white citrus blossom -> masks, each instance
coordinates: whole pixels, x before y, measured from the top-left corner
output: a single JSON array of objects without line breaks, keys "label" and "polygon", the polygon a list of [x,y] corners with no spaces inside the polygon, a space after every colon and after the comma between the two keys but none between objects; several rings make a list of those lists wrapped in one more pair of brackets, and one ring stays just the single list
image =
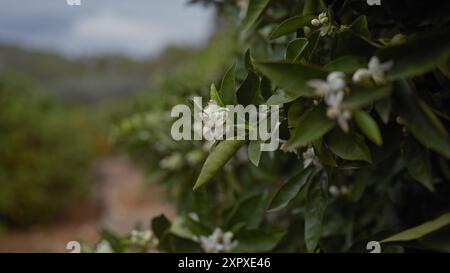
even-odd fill
[{"label": "white citrus blossom", "polygon": [[328,106],[327,111],[327,116],[331,119],[335,119],[338,123],[342,130],[346,132],[349,130],[348,121],[351,117],[351,113],[347,110],[342,108],[342,103],[344,96],[344,92],[342,91],[337,91],[339,92],[335,92],[328,95],[324,98],[325,102]]},{"label": "white citrus blossom", "polygon": [[114,252],[109,242],[105,240],[103,240],[96,246],[95,253],[114,253]]},{"label": "white citrus blossom", "polygon": [[318,157],[316,157],[315,152],[313,147],[309,147],[302,155],[304,159],[303,164],[304,164],[304,168],[306,168],[312,164],[317,165],[315,166],[320,166],[320,163]]},{"label": "white citrus blossom", "polygon": [[201,246],[206,253],[219,253],[228,252],[232,251],[235,247],[237,247],[239,243],[237,240],[233,240],[234,235],[231,231],[223,232],[220,228],[216,228],[212,234],[208,236],[204,236],[194,237],[194,240],[199,242]]},{"label": "white citrus blossom", "polygon": [[323,12],[319,14],[318,19],[319,20],[321,24],[324,24],[328,23],[329,19],[327,16],[328,15],[324,12]]},{"label": "white citrus blossom", "polygon": [[329,192],[331,196],[336,197],[342,196],[344,195],[348,195],[350,193],[350,189],[345,185],[339,187],[334,185],[330,185],[332,186],[329,186]]},{"label": "white citrus blossom", "polygon": [[315,18],[311,20],[311,25],[318,27],[322,25],[327,24],[329,21],[329,19],[326,13],[324,12],[323,12],[319,14],[318,18]]},{"label": "white citrus blossom", "polygon": [[203,133],[206,139],[216,139],[225,134],[226,130],[226,122],[228,115],[228,109],[224,107],[221,107],[211,100],[205,108],[202,113],[203,129]]},{"label": "white citrus blossom", "polygon": [[315,93],[319,96],[324,97],[324,103],[328,106],[327,111],[327,116],[331,119],[335,119],[338,123],[342,130],[346,132],[349,130],[348,121],[351,116],[350,111],[343,109],[342,104],[345,93],[344,92],[344,88],[346,87],[345,74],[342,72],[332,72],[327,76],[326,81],[319,79],[314,79],[307,82],[309,86],[315,89]]},{"label": "white citrus blossom", "polygon": [[334,185],[332,185],[329,187],[329,191],[330,195],[336,197],[340,195],[340,191],[338,187]]},{"label": "white citrus blossom", "polygon": [[376,85],[381,85],[386,83],[385,76],[385,72],[391,69],[393,65],[393,61],[389,61],[382,64],[377,56],[373,56],[370,60],[368,64],[368,68],[361,68],[357,70],[354,74],[352,78],[355,83],[370,83],[372,79]]},{"label": "white citrus blossom", "polygon": [[144,245],[148,243],[152,238],[153,236],[153,234],[151,230],[139,231],[141,230],[132,230],[131,233],[131,242],[135,244]]},{"label": "white citrus blossom", "polygon": [[345,74],[342,72],[333,72],[329,73],[325,81],[320,79],[313,79],[308,81],[307,84],[311,87],[315,89],[315,93],[319,96],[326,96],[334,92],[343,90],[343,87],[344,89],[346,85],[345,78]]},{"label": "white citrus blossom", "polygon": [[280,146],[280,150],[282,150],[284,152],[289,153],[293,153],[297,155],[298,155],[297,149],[295,148],[293,148],[287,145],[287,140],[283,140],[281,139],[279,140],[281,144]]}]

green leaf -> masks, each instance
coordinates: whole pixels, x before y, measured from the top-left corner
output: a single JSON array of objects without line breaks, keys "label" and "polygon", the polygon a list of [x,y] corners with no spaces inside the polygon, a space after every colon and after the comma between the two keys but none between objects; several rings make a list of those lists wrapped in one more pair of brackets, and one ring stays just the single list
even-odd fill
[{"label": "green leaf", "polygon": [[305,0],[302,12],[303,15],[315,13],[314,12],[317,6],[317,1],[315,0]]},{"label": "green leaf", "polygon": [[431,168],[431,164],[428,151],[425,149],[414,140],[410,137],[407,142],[404,150],[403,157],[407,167],[409,173],[413,178],[424,186],[433,193],[434,190],[434,185],[432,180],[433,178]]},{"label": "green leaf", "polygon": [[266,100],[270,98],[273,94],[272,86],[271,82],[267,77],[263,76],[261,79],[260,90],[262,97]]},{"label": "green leaf", "polygon": [[360,109],[367,106],[371,105],[373,103],[390,95],[392,90],[392,85],[386,85],[380,87],[372,88],[368,88],[359,86],[355,86],[350,94],[344,100],[342,104],[344,108],[353,110],[356,109]]},{"label": "green leaf", "polygon": [[317,176],[313,184],[311,184],[306,200],[305,213],[305,241],[306,247],[308,252],[315,252],[321,237],[323,225],[323,218],[327,204],[327,185],[326,181],[327,177],[325,173],[321,174],[323,175]]},{"label": "green leaf", "polygon": [[244,31],[248,31],[255,23],[263,13],[266,8],[270,2],[270,0],[250,0],[248,6],[246,17],[244,19],[242,23],[242,26]]},{"label": "green leaf", "polygon": [[304,50],[303,56],[304,56],[306,60],[310,60],[311,58],[314,54],[319,44],[320,40],[320,32],[319,30],[315,30],[317,31],[313,31],[308,37],[308,40],[309,42],[305,49]]},{"label": "green leaf", "polygon": [[293,148],[304,146],[308,144],[321,137],[331,130],[335,125],[334,121],[329,119],[326,115],[325,108],[322,104],[308,111],[302,115],[299,119],[290,139],[287,144],[288,147]]},{"label": "green leaf", "polygon": [[225,106],[220,97],[219,93],[216,88],[214,84],[212,84],[211,87],[210,95],[210,99],[217,103],[217,105],[222,106],[220,107],[225,107]]},{"label": "green leaf", "polygon": [[266,104],[269,105],[281,105],[286,103],[291,102],[300,97],[298,96],[300,95],[289,92],[288,92],[282,89],[278,89],[267,101]]},{"label": "green leaf", "polygon": [[435,219],[424,223],[418,226],[408,229],[397,234],[389,237],[381,241],[383,243],[395,242],[406,241],[410,241],[419,239],[429,234],[447,226],[450,225],[450,213],[447,213]]},{"label": "green leaf", "polygon": [[281,209],[287,206],[290,201],[294,199],[305,185],[306,185],[310,178],[312,173],[312,169],[308,168],[303,170],[297,174],[287,180],[287,182],[283,184],[276,194],[273,198],[269,207],[269,211],[273,211]]},{"label": "green leaf", "polygon": [[388,98],[384,98],[386,99],[382,99],[375,103],[374,107],[379,116],[386,125],[389,121],[390,116],[391,112],[392,106],[391,100]]},{"label": "green leaf", "polygon": [[250,162],[254,164],[256,166],[258,166],[262,154],[261,147],[262,142],[260,141],[254,140],[256,141],[250,141],[248,147],[248,155]]},{"label": "green leaf", "polygon": [[406,126],[416,138],[420,142],[425,146],[450,159],[450,141],[446,131],[442,131],[443,127],[437,126],[435,123],[437,119],[431,111],[425,112],[421,102],[407,82],[401,81],[396,84],[395,93],[395,101],[399,114]]},{"label": "green leaf", "polygon": [[260,80],[258,76],[252,71],[249,71],[247,77],[238,89],[237,92],[237,99],[239,103],[245,106],[249,105],[250,104],[257,104],[256,100],[259,94],[260,86]]},{"label": "green leaf", "polygon": [[264,213],[266,204],[265,199],[266,201],[266,194],[262,193],[263,194],[254,195],[244,199],[235,206],[227,222],[227,226],[231,228],[236,225],[241,223],[245,223],[245,226],[250,229],[255,228],[259,225],[262,220]]},{"label": "green leaf", "polygon": [[319,160],[322,165],[326,165],[334,167],[337,167],[337,164],[333,156],[327,147],[324,147],[322,138],[320,138],[313,142],[313,145],[315,154]]},{"label": "green leaf", "polygon": [[371,33],[369,30],[368,25],[367,18],[365,15],[361,15],[350,25],[349,29],[354,33],[366,39],[371,39]]},{"label": "green leaf", "polygon": [[358,69],[367,65],[367,62],[366,57],[356,56],[343,56],[333,60],[324,66],[324,69],[331,72],[332,71],[341,71],[345,73],[352,73]]},{"label": "green leaf", "polygon": [[292,40],[288,45],[286,50],[285,59],[286,61],[295,62],[301,58],[302,54],[302,53],[308,44],[309,43],[308,39],[304,38],[299,38]]},{"label": "green leaf", "polygon": [[379,146],[381,146],[383,142],[379,127],[372,117],[364,111],[360,110],[353,112],[354,119],[356,123],[361,130],[371,141]]},{"label": "green leaf", "polygon": [[336,33],[334,41],[332,51],[332,57],[334,58],[342,56],[354,55],[359,56],[371,56],[375,48],[375,44],[366,38],[358,34],[350,29]]},{"label": "green leaf", "polygon": [[215,176],[240,147],[245,144],[245,141],[237,140],[224,140],[219,143],[212,151],[209,155],[204,164],[202,168],[199,176],[194,186],[194,191],[200,187],[206,183]]},{"label": "green leaf", "polygon": [[301,64],[297,64],[281,62],[257,62],[254,66],[270,79],[273,83],[282,88],[289,94],[294,94],[298,96],[304,96],[311,97],[315,95],[313,89],[308,86],[307,82],[312,79],[322,79],[326,77],[327,73],[319,68]]},{"label": "green leaf", "polygon": [[262,252],[266,252],[270,251],[275,248],[275,247],[280,241],[284,237],[285,233],[284,231],[265,231],[257,229],[258,230],[243,230],[239,232],[236,236],[236,238],[239,242],[239,244],[234,251],[238,253],[244,252],[251,253]]},{"label": "green leaf", "polygon": [[282,36],[296,31],[300,28],[304,27],[305,26],[309,26],[312,19],[313,19],[317,16],[313,15],[309,14],[310,15],[301,15],[292,17],[287,19],[274,28],[274,29],[269,36],[269,39],[275,39]]},{"label": "green leaf", "polygon": [[253,71],[254,69],[253,63],[253,59],[251,55],[251,50],[249,47],[245,53],[244,60],[245,68],[250,71],[250,70]]},{"label": "green leaf", "polygon": [[233,64],[227,71],[225,74],[224,78],[222,80],[221,87],[219,93],[221,98],[224,105],[235,105],[237,100],[236,97],[236,93],[235,72],[235,64]]},{"label": "green leaf", "polygon": [[434,31],[428,31],[425,33],[412,38],[405,43],[387,48],[379,51],[377,54],[383,61],[393,60],[394,66],[388,73],[387,76],[388,80],[403,79],[422,74],[447,61],[450,56],[450,29],[448,28],[440,28]]},{"label": "green leaf", "polygon": [[342,158],[348,160],[362,160],[371,163],[371,154],[369,149],[365,143],[363,137],[359,135],[355,134],[346,134],[338,130],[334,130],[327,138],[327,142],[330,149],[333,153]]}]

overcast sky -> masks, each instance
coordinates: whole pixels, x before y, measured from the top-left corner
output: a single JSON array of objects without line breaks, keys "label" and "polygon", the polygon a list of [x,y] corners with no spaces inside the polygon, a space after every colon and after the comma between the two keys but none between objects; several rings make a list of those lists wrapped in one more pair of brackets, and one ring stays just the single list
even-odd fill
[{"label": "overcast sky", "polygon": [[201,44],[209,36],[211,29],[212,10],[196,5],[186,5],[187,0],[81,0],[81,6],[68,6],[65,0],[0,0],[0,43],[18,44],[24,47],[39,48],[54,50],[69,56],[80,56],[117,53],[135,57],[153,56],[169,44],[187,44],[192,45]]}]

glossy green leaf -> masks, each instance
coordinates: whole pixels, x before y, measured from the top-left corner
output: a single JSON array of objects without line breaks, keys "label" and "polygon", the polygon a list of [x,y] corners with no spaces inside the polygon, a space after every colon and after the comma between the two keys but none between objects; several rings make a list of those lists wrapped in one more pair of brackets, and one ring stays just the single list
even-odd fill
[{"label": "glossy green leaf", "polygon": [[260,91],[260,80],[258,76],[252,71],[249,71],[247,77],[238,89],[236,93],[237,95],[237,100],[239,104],[246,106],[250,104],[257,104],[256,100],[258,96]]},{"label": "glossy green leaf", "polygon": [[433,177],[432,175],[431,164],[428,151],[424,147],[420,145],[413,139],[409,138],[405,146],[403,156],[406,165],[409,173],[413,178],[424,186],[429,190],[434,191]]},{"label": "glossy green leaf", "polygon": [[304,146],[323,136],[328,132],[335,126],[335,122],[326,116],[325,108],[322,104],[308,111],[301,116],[298,121],[290,139],[287,144],[288,147],[293,148]]},{"label": "glossy green leaf", "polygon": [[243,230],[236,234],[236,238],[239,242],[239,244],[234,251],[238,253],[247,252],[245,253],[266,252],[271,251],[281,240],[284,237],[285,233],[284,231],[275,231],[277,232],[271,231],[272,232],[257,229],[255,230]]},{"label": "glossy green leaf", "polygon": [[212,151],[209,155],[204,164],[202,168],[199,176],[194,186],[194,191],[200,187],[206,183],[216,175],[241,146],[245,144],[245,141],[235,140],[224,140],[219,143]]},{"label": "glossy green leaf", "polygon": [[302,188],[306,185],[310,178],[312,173],[312,169],[308,168],[308,169],[303,170],[297,174],[287,180],[281,187],[273,198],[269,207],[269,210],[273,211],[281,209],[287,206],[291,200],[293,200],[298,194]]},{"label": "glossy green leaf", "polygon": [[368,27],[368,23],[367,18],[365,15],[361,15],[350,25],[349,29],[356,34],[367,39],[371,39],[371,34]]},{"label": "glossy green leaf", "polygon": [[286,61],[295,62],[300,59],[304,50],[307,46],[309,42],[306,38],[299,38],[292,40],[288,45],[286,50],[285,59]]},{"label": "glossy green leaf", "polygon": [[252,70],[253,72],[254,68],[253,63],[253,59],[251,55],[251,51],[249,47],[245,53],[244,59],[244,63],[245,67],[247,70]]},{"label": "glossy green leaf", "polygon": [[236,225],[241,223],[245,223],[245,226],[250,229],[255,228],[259,225],[262,220],[266,207],[266,194],[262,193],[246,198],[240,202],[237,203],[232,212],[227,222],[227,226],[231,228]]},{"label": "glossy green leaf", "polygon": [[323,226],[323,219],[325,211],[327,204],[327,177],[325,173],[321,175],[316,177],[315,181],[311,185],[306,199],[305,214],[305,242],[307,250],[309,253],[315,252],[321,237]]},{"label": "glossy green leaf", "polygon": [[220,91],[219,90],[220,97],[224,105],[235,105],[237,100],[236,97],[236,93],[235,72],[235,64],[233,64],[227,71],[225,74],[224,78],[222,79]]},{"label": "glossy green leaf", "polygon": [[250,162],[257,166],[259,165],[259,162],[262,154],[261,147],[262,142],[261,141],[253,140],[255,141],[250,141],[248,147],[248,155]]},{"label": "glossy green leaf", "polygon": [[327,73],[319,68],[301,64],[297,64],[281,62],[259,62],[255,63],[255,67],[259,70],[276,85],[282,88],[287,92],[291,94],[295,94],[299,96],[307,96],[309,97],[314,96],[314,90],[308,86],[307,82],[312,79],[322,79],[326,77]]},{"label": "glossy green leaf", "polygon": [[392,91],[392,85],[386,85],[381,87],[371,88],[362,87],[360,86],[354,87],[349,95],[344,98],[343,107],[349,109],[360,109],[367,106],[371,105],[373,103],[390,95]]},{"label": "glossy green leaf", "polygon": [[310,26],[310,21],[316,17],[315,15],[298,15],[300,16],[295,16],[287,19],[281,23],[273,30],[269,36],[269,39],[275,39],[282,36],[296,31],[300,28],[304,27],[305,26]]},{"label": "glossy green leaf", "polygon": [[381,146],[383,142],[380,130],[377,124],[373,118],[368,114],[364,111],[360,110],[353,112],[354,119],[356,123],[361,130],[366,136],[366,137],[379,146]]},{"label": "glossy green leaf", "polygon": [[249,0],[249,2],[246,16],[243,21],[242,24],[244,31],[247,31],[253,26],[263,13],[266,8],[270,2],[270,0]]},{"label": "glossy green leaf", "polygon": [[[423,145],[448,158],[450,158],[450,140],[447,133],[442,131],[442,127],[436,126],[434,120],[439,119],[431,112],[425,112],[421,106],[422,102],[420,100],[415,94],[407,82],[402,81],[397,83],[395,90],[395,100],[399,114],[406,126],[411,132]],[[433,118],[429,117],[433,114]]]},{"label": "glossy green leaf", "polygon": [[295,100],[301,96],[299,95],[294,93],[288,92],[282,89],[278,89],[266,102],[267,105],[281,105],[286,103],[291,102]]},{"label": "glossy green leaf", "polygon": [[410,241],[419,239],[429,234],[447,226],[450,225],[450,213],[447,213],[435,219],[424,223],[418,226],[408,229],[397,234],[389,237],[381,241],[383,243],[395,242],[406,241]]},{"label": "glossy green leaf", "polygon": [[356,56],[343,56],[333,60],[324,66],[324,68],[328,71],[341,71],[347,73],[352,73],[358,69],[367,66],[367,61],[366,57]]},{"label": "glossy green leaf", "polygon": [[327,140],[328,145],[331,151],[335,154],[341,158],[348,160],[362,160],[371,163],[371,153],[369,149],[365,143],[363,137],[359,135],[355,134],[346,134],[339,130],[334,130],[333,133],[328,135]]},{"label": "glossy green leaf", "polygon": [[387,48],[379,51],[377,55],[384,61],[392,60],[394,64],[393,68],[387,73],[387,78],[391,80],[398,79],[403,79],[422,74],[432,69],[442,63],[445,63],[450,56],[450,30],[447,26],[447,28],[427,32],[410,39],[405,43]]},{"label": "glossy green leaf", "polygon": [[212,84],[211,87],[210,95],[210,99],[217,103],[217,105],[222,106],[220,107],[225,107],[225,106],[220,97],[220,95],[214,84]]}]

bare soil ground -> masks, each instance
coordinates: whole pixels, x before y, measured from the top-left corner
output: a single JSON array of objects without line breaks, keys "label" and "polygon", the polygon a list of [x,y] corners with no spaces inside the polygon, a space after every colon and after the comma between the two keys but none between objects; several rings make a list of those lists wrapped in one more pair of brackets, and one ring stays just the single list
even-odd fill
[{"label": "bare soil ground", "polygon": [[0,252],[67,252],[66,247],[67,242],[80,239],[89,242],[95,242],[102,227],[108,227],[120,233],[126,233],[132,230],[136,223],[141,223],[143,227],[148,227],[150,219],[162,213],[171,219],[175,214],[174,207],[165,200],[160,188],[154,184],[144,187],[140,184],[145,173],[129,160],[121,157],[110,157],[98,161],[95,167],[96,176],[98,180],[94,190],[95,200],[78,206],[68,211],[62,220],[50,226],[34,227],[27,230],[13,231],[0,235]]}]

